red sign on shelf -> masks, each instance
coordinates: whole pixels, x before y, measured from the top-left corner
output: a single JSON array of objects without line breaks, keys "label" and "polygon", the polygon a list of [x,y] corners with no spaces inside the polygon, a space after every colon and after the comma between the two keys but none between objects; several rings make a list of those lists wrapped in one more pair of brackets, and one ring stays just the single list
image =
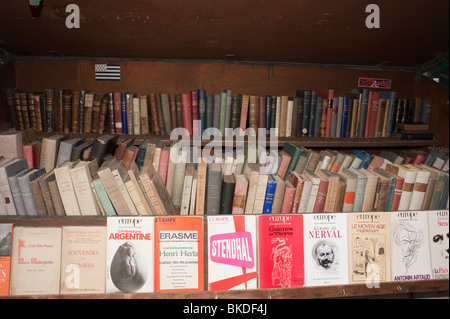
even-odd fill
[{"label": "red sign on shelf", "polygon": [[389,79],[368,78],[365,77],[359,77],[358,82],[358,87],[369,88],[377,88],[390,89],[391,87],[391,80]]}]

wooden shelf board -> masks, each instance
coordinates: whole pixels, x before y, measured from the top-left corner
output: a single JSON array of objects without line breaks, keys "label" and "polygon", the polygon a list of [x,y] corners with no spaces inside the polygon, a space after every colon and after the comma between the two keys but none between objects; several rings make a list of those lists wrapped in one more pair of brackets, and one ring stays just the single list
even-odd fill
[{"label": "wooden shelf board", "polygon": [[364,284],[342,285],[309,287],[293,288],[267,289],[236,290],[220,291],[171,292],[145,293],[109,294],[83,294],[53,295],[9,296],[4,298],[14,299],[18,298],[39,299],[43,298],[48,299],[301,299],[355,297],[368,296],[395,295],[425,292],[443,292],[449,290],[449,279],[442,280],[411,281],[401,282],[388,282],[380,283],[379,288],[369,288]]},{"label": "wooden shelf board", "polygon": [[[278,137],[278,146],[282,147],[285,142],[290,142],[296,145],[311,148],[411,148],[429,146],[433,146],[436,142],[433,140],[408,140],[392,138],[372,138],[368,139],[364,138],[331,138],[309,137]],[[119,135],[119,142],[130,137],[135,137],[134,145],[140,145],[145,139],[149,139],[156,136],[152,134],[145,135]],[[95,133],[71,133],[67,136],[74,137],[85,137],[87,142],[92,143],[95,137],[100,135]],[[224,145],[224,139],[211,140],[201,140],[201,146],[209,145],[214,147],[216,142],[220,145]],[[169,145],[176,142],[171,140],[169,136],[165,135],[159,135],[159,139]],[[55,132],[51,133],[35,132],[35,137],[38,139],[56,134]],[[270,142],[270,138],[266,138],[266,146],[268,147]],[[192,146],[192,137],[190,137],[190,142]],[[245,144],[247,140],[245,137]]]}]

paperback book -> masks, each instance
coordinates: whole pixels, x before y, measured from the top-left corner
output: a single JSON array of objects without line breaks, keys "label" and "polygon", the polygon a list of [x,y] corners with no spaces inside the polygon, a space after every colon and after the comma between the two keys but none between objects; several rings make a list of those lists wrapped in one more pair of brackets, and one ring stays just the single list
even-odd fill
[{"label": "paperback book", "polygon": [[428,211],[428,223],[429,237],[431,261],[433,279],[449,279],[449,210],[435,210],[433,211]]},{"label": "paperback book", "polygon": [[307,214],[303,215],[304,221],[305,274],[305,286],[334,285],[348,284],[348,263],[347,230],[347,215],[340,213],[326,213],[322,214]]},{"label": "paperback book", "polygon": [[156,217],[155,228],[155,292],[166,291],[204,291],[203,242],[203,218],[199,216],[171,216],[169,217]]},{"label": "paperback book", "polygon": [[432,279],[431,265],[427,219],[427,213],[418,211],[407,211],[403,212],[391,212],[391,267],[392,281],[427,280]]},{"label": "paperback book", "polygon": [[389,281],[391,277],[390,264],[390,214],[383,212],[372,213],[371,211],[366,213],[347,213],[348,239],[349,273],[349,283],[365,283],[369,286],[374,287],[380,282]]},{"label": "paperback book", "polygon": [[5,296],[9,295],[10,280],[11,270],[11,256],[12,242],[13,224],[5,223],[7,224],[0,224],[0,296]]},{"label": "paperback book", "polygon": [[154,218],[150,216],[132,216],[128,217],[120,216],[108,216],[107,221],[106,266],[106,293],[120,293],[153,292],[154,287],[153,276],[154,262],[153,258],[154,240]]},{"label": "paperback book", "polygon": [[209,290],[251,289],[257,289],[257,260],[256,249],[257,245],[256,228],[256,216],[208,216],[208,282]]},{"label": "paperback book", "polygon": [[258,243],[259,269],[259,288],[275,288],[302,287],[305,282],[304,269],[303,222],[305,215],[289,214],[291,215],[264,215],[258,216],[258,223],[259,239]]}]

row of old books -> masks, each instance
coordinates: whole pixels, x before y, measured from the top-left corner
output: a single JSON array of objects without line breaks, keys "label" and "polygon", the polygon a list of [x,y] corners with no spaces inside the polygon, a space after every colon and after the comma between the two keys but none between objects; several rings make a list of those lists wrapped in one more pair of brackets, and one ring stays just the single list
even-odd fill
[{"label": "row of old books", "polygon": [[382,282],[449,279],[448,238],[449,210],[425,211],[353,213],[283,214],[278,215],[178,216],[157,217],[145,216],[121,217],[107,217],[107,226],[19,227],[0,223],[0,295],[88,294],[93,293],[129,293],[278,288],[330,285],[365,284],[369,288],[377,288]]},{"label": "row of old books", "polygon": [[[284,95],[267,95],[235,94],[229,89],[217,94],[209,94],[203,89],[195,90],[185,93],[167,93],[137,94],[126,92],[95,93],[79,90],[46,89],[43,93],[32,93],[10,88],[7,92],[7,100],[14,126],[19,130],[34,128],[38,131],[66,133],[130,134],[135,135],[152,133],[170,135],[174,128],[184,128],[189,135],[202,135],[206,128],[216,128],[223,137],[227,128],[240,128],[244,131],[248,128],[253,128],[256,135],[259,127],[267,130],[263,133],[269,136],[271,128],[276,128],[276,137],[327,137],[354,138],[390,137],[392,131],[414,138],[413,134],[402,128],[401,125],[415,123],[430,124],[431,100],[419,98],[396,98],[396,92],[364,89],[340,96],[335,95],[333,89],[321,90],[297,90],[295,97]],[[428,127],[426,132],[415,138],[433,138],[433,134]]]},{"label": "row of old books", "polygon": [[166,146],[158,137],[146,139],[138,146],[133,145],[134,138],[127,138],[117,144],[118,135],[102,135],[97,137],[92,144],[86,143],[84,138],[71,138],[65,135],[55,134],[31,145],[23,145],[23,158],[3,158],[0,163],[1,190],[0,215],[40,215],[44,216],[63,215],[149,215],[256,214],[381,211],[443,209],[448,208],[448,155],[435,150],[428,153],[417,151],[403,152],[399,155],[388,151],[383,151],[378,155],[355,149],[350,154],[328,149],[318,151],[297,146],[292,143],[285,143],[281,151],[271,150],[258,154],[258,149],[250,146],[242,153],[234,148],[230,158],[226,153],[212,154],[208,162],[206,157],[200,158],[202,150],[191,147]]}]

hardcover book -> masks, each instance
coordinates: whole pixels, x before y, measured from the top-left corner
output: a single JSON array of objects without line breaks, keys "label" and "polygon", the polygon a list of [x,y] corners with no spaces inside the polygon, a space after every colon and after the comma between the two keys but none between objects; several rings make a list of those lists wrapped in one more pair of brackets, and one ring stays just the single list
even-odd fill
[{"label": "hardcover book", "polygon": [[64,226],[62,230],[61,274],[60,294],[72,294],[105,293],[106,238],[106,227],[102,226]]},{"label": "hardcover book", "polygon": [[15,227],[14,232],[12,248],[11,269],[11,295],[36,295],[59,294],[60,280],[61,250],[61,228],[57,227]]},{"label": "hardcover book", "polygon": [[304,261],[303,231],[304,227],[303,218],[310,215],[263,215],[258,217],[258,232],[259,280],[259,288],[276,288],[301,287],[305,284]]},{"label": "hardcover book", "polygon": [[0,226],[0,296],[8,296],[10,288],[11,262],[12,239],[13,229],[13,224],[3,223]]},{"label": "hardcover book", "polygon": [[153,292],[154,284],[154,263],[153,252],[155,239],[154,238],[154,217],[148,216],[131,216],[127,217],[121,216],[109,216],[107,220],[106,262],[106,293],[115,293],[122,292],[126,293],[145,292]]},{"label": "hardcover book", "polygon": [[429,239],[428,232],[427,213],[419,211],[408,211],[404,212],[391,212],[391,267],[392,281],[427,280],[432,279]]},{"label": "hardcover book", "polygon": [[390,215],[385,212],[368,212],[366,213],[347,213],[347,226],[349,267],[349,283],[364,283],[369,286],[374,287],[380,282],[388,281],[391,279],[390,262],[390,249],[391,245],[390,236]]},{"label": "hardcover book", "polygon": [[208,284],[209,290],[251,289],[256,289],[258,285],[257,281],[257,255],[256,216],[245,216],[227,215],[225,216],[208,216]]},{"label": "hardcover book", "polygon": [[204,291],[204,285],[203,225],[203,217],[199,216],[169,216],[165,217],[156,217],[155,226],[155,292],[182,291]]},{"label": "hardcover book", "polygon": [[448,279],[449,277],[449,210],[434,210],[427,212],[428,216],[428,229],[430,249],[432,272],[432,279]]},{"label": "hardcover book", "polygon": [[305,256],[304,260],[305,276],[305,286],[332,285],[348,284],[348,262],[347,215],[340,213],[326,213],[322,214],[306,214],[303,216],[304,220],[303,235]]}]

